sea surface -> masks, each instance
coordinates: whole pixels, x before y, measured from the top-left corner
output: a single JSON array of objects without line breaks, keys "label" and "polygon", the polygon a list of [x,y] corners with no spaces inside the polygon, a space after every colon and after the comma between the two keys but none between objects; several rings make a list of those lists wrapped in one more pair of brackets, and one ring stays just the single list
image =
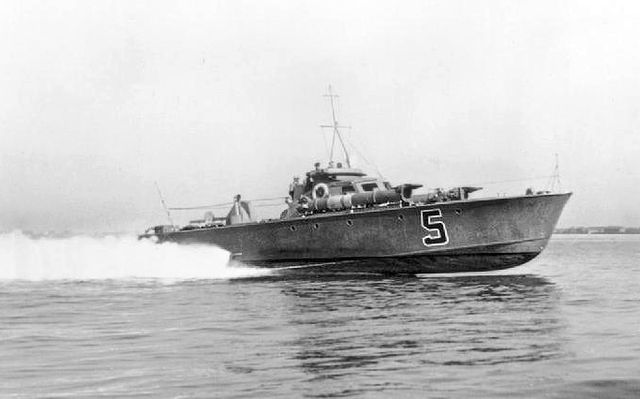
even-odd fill
[{"label": "sea surface", "polygon": [[529,264],[506,271],[478,274],[393,277],[374,275],[319,276],[228,266],[226,252],[212,247],[185,247],[138,242],[134,237],[99,237],[34,238],[18,232],[0,235],[0,398],[85,398],[108,397],[137,398],[302,398],[365,397],[488,398],[640,398],[640,235],[554,236],[545,252]]}]

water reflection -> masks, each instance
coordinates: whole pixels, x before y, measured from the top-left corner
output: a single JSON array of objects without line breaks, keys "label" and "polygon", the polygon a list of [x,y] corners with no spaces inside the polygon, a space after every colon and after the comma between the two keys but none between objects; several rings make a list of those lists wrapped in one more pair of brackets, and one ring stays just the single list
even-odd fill
[{"label": "water reflection", "polygon": [[[556,310],[558,295],[555,285],[544,278],[531,275],[467,275],[459,276],[412,278],[356,277],[282,278],[282,293],[291,299],[289,322],[299,333],[299,338],[289,344],[299,348],[295,358],[312,383],[327,380],[346,382],[351,378],[378,373],[383,376],[392,371],[423,372],[432,376],[435,369],[443,371],[449,368],[521,362],[533,362],[560,356],[563,352],[562,325]],[[343,384],[325,386],[315,393],[321,396],[346,395]],[[367,389],[378,390],[374,383]],[[437,378],[454,378],[449,375],[442,375]]]}]

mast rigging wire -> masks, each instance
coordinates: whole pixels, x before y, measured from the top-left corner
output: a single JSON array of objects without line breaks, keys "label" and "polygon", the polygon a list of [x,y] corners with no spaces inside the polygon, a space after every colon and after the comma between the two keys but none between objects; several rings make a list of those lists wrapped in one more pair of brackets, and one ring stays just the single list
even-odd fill
[{"label": "mast rigging wire", "polygon": [[[530,181],[546,179],[554,175],[546,175],[544,176],[538,176],[525,178],[509,179],[497,181],[478,182],[474,183],[463,184],[455,185],[460,187],[473,186],[484,186],[498,184],[516,182]],[[433,189],[440,188],[442,187],[427,187]]]},{"label": "mast rigging wire", "polygon": [[[188,210],[209,209],[213,209],[227,207],[234,205],[234,202],[228,202],[224,203],[214,204],[209,205],[205,205],[186,207],[177,207],[167,208],[170,210],[181,210],[179,211]],[[268,198],[254,199],[246,200],[246,202],[263,202],[270,201],[283,200],[288,197],[275,197],[273,198]],[[256,207],[267,206],[271,206],[282,205],[280,204],[256,204]]]}]

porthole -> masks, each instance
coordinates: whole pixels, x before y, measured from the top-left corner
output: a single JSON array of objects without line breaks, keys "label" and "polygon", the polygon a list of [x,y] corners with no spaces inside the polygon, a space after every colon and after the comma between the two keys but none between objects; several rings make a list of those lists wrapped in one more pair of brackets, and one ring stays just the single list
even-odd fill
[{"label": "porthole", "polygon": [[455,209],[455,211],[454,211],[456,215],[461,215],[462,211],[462,210],[458,208],[459,209]]},{"label": "porthole", "polygon": [[400,214],[402,215],[398,215],[398,217],[397,217],[399,221],[404,221],[404,215]]},{"label": "porthole", "polygon": [[348,226],[352,226],[353,225],[353,221],[349,219],[349,220],[346,221],[346,223]]},{"label": "porthole", "polygon": [[290,225],[290,230],[293,231],[297,230],[296,229],[296,226],[292,225],[291,227]]},{"label": "porthole", "polygon": [[319,228],[319,224],[317,223],[316,222],[313,226],[314,229],[318,229]]}]

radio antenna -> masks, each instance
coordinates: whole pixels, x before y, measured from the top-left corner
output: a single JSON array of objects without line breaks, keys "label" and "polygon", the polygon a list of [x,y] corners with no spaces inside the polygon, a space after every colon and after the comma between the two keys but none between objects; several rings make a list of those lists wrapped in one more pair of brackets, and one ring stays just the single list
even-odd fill
[{"label": "radio antenna", "polygon": [[169,222],[173,227],[174,223],[171,216],[169,208],[168,208],[164,199],[157,181],[154,181],[157,191],[161,201],[163,207],[167,215]]},{"label": "radio antenna", "polygon": [[560,178],[559,165],[559,157],[557,153],[555,155],[555,162],[554,169],[549,181],[548,186],[550,186],[550,190],[551,192],[555,192],[557,185],[558,192],[562,191]]}]

